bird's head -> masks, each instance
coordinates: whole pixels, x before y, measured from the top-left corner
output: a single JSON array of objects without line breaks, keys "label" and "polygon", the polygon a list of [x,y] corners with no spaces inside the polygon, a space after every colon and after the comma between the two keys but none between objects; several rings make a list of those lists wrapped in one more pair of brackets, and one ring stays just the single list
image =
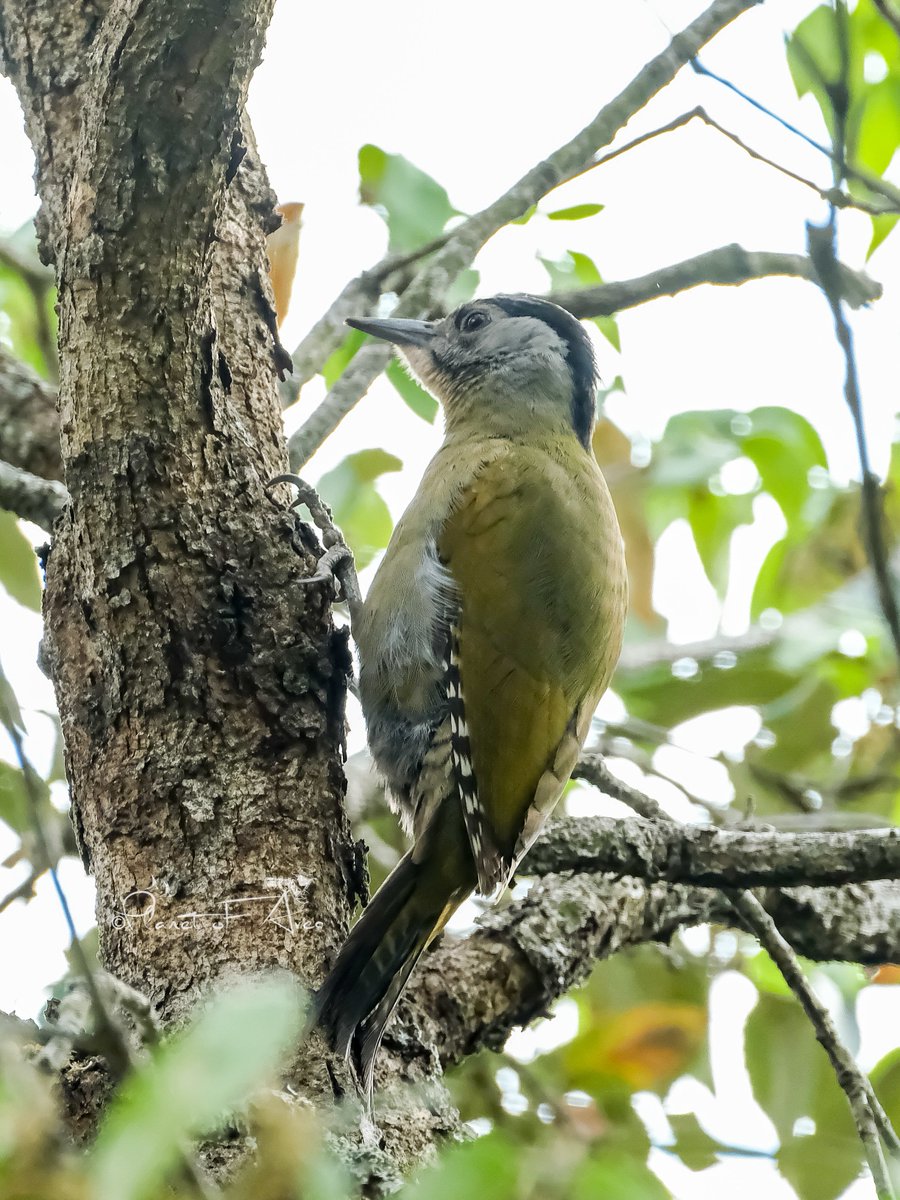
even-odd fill
[{"label": "bird's head", "polygon": [[506,436],[536,427],[569,429],[588,448],[594,419],[597,371],[591,342],[581,323],[566,310],[546,300],[526,295],[499,295],[492,298],[467,302],[447,317],[434,321],[398,319],[347,319],[350,326],[395,344],[419,380],[444,404],[448,431],[472,429]]}]

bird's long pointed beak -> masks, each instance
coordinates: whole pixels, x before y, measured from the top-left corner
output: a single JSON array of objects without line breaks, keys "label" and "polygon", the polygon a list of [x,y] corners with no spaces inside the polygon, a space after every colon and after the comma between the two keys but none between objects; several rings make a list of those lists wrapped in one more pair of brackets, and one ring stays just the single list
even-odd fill
[{"label": "bird's long pointed beak", "polygon": [[353,328],[400,346],[427,346],[434,335],[436,323],[417,320],[393,318],[385,319],[365,319],[347,318],[345,323]]}]

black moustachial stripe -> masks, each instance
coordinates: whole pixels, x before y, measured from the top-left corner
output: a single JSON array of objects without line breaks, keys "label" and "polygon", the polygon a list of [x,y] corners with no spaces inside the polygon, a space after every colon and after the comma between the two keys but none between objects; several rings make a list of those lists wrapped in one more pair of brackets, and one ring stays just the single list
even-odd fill
[{"label": "black moustachial stripe", "polygon": [[597,381],[597,369],[591,341],[580,321],[563,308],[550,302],[527,295],[501,295],[492,299],[494,303],[510,316],[528,316],[544,321],[567,345],[567,360],[573,383],[572,424],[578,438],[585,447],[589,448],[594,417]]}]

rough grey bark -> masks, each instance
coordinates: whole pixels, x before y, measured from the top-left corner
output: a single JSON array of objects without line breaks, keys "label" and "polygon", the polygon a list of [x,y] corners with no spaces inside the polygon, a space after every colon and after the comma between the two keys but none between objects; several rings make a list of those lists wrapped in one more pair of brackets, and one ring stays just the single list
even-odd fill
[{"label": "rough grey bark", "polygon": [[[180,1021],[207,985],[234,972],[286,966],[313,983],[346,928],[352,906],[364,890],[364,868],[343,814],[341,758],[347,644],[331,625],[328,594],[301,584],[315,560],[293,520],[264,496],[264,483],[286,465],[275,376],[285,357],[274,333],[264,245],[274,201],[242,116],[247,84],[259,54],[270,5],[227,3],[68,5],[37,1],[0,4],[0,48],[4,67],[20,93],[37,159],[42,253],[56,265],[59,293],[61,371],[59,429],[71,505],[58,523],[46,580],[47,643],[65,738],[74,819],[82,854],[96,878],[101,951],[107,968],[151,997],[166,1022]],[[331,1091],[321,1066],[306,1077],[310,1092]]]},{"label": "rough grey bark", "polygon": [[707,827],[666,825],[652,820],[599,818],[561,818],[555,821],[529,853],[523,871],[540,875],[567,870],[608,871],[647,879],[725,887],[784,886],[802,884],[829,885],[900,877],[900,829],[788,833],[759,830],[723,830]]},{"label": "rough grey bark", "polygon": [[[548,1012],[551,1003],[586,976],[591,964],[624,948],[647,941],[668,942],[679,928],[706,922],[735,925],[735,915],[728,898],[716,889],[597,874],[571,874],[544,877],[524,898],[506,910],[489,912],[480,918],[477,930],[460,943],[448,939],[428,958],[404,1012],[406,1023],[386,1037],[387,1048],[413,1040],[425,1046],[437,1044],[445,1067],[482,1048],[500,1049],[510,1030]],[[803,887],[759,893],[769,912],[798,953],[816,960],[844,960],[875,965],[900,956],[900,883],[892,881],[831,888]]]}]

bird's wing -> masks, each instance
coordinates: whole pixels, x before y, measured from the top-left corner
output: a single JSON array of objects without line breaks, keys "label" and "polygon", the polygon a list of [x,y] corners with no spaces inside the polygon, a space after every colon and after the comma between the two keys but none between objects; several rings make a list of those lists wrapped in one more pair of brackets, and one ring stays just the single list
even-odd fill
[{"label": "bird's wing", "polygon": [[482,892],[508,877],[557,800],[574,765],[592,714],[618,655],[625,604],[620,540],[610,500],[595,465],[587,458],[574,469],[539,449],[524,450],[487,464],[462,495],[441,529],[437,549],[458,590],[459,606],[448,641],[447,672],[454,770]]}]

